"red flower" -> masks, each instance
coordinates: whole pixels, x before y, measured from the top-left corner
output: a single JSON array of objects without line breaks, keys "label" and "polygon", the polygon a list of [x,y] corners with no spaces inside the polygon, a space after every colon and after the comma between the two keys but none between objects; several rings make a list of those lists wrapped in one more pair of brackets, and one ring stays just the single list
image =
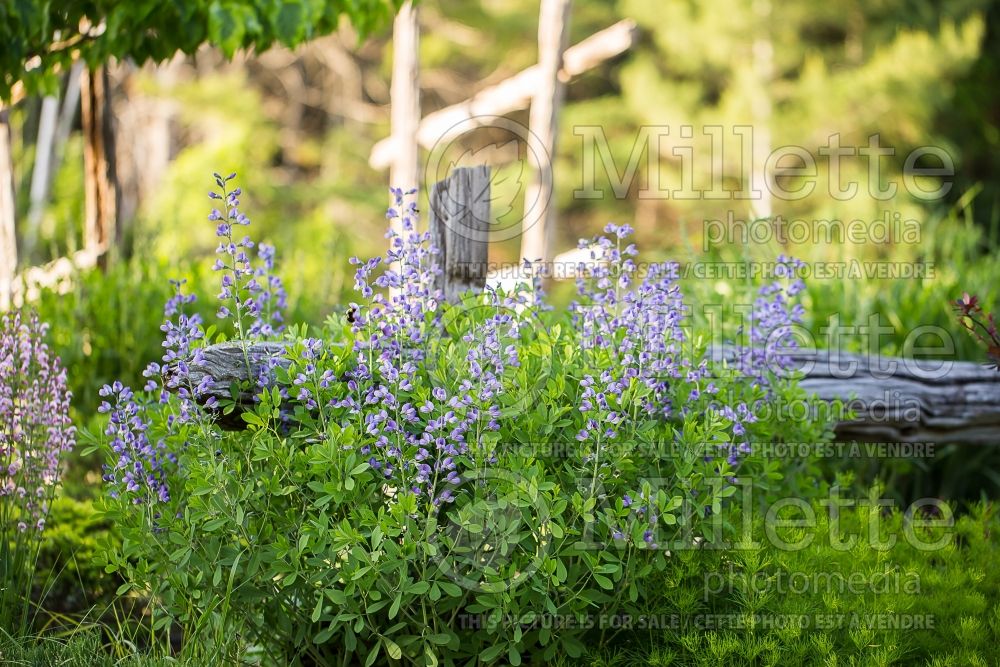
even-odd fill
[{"label": "red flower", "polygon": [[977,296],[964,293],[962,298],[956,300],[955,304],[958,311],[965,315],[969,315],[971,313],[980,311],[979,301]]}]

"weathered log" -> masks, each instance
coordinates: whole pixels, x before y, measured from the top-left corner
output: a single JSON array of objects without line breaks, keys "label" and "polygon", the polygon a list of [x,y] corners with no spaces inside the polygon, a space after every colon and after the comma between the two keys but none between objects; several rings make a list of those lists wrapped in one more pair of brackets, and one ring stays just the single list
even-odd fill
[{"label": "weathered log", "polygon": [[466,291],[482,291],[487,273],[491,192],[489,167],[456,168],[446,180],[437,183],[431,188],[429,229],[432,244],[438,251],[435,259],[441,270],[435,277],[435,288],[442,290],[446,300],[454,301]]},{"label": "weathered log", "polygon": [[[787,354],[803,377],[800,384],[806,392],[828,403],[842,401],[845,408],[854,412],[854,419],[847,419],[845,414],[833,414],[837,421],[835,432],[839,441],[931,443],[1000,444],[1000,373],[979,363],[948,360],[912,359],[884,356],[874,356],[826,350],[797,350]],[[736,355],[732,347],[713,350],[714,360],[731,359]],[[792,406],[775,406],[784,419],[793,419],[801,410]]]},{"label": "weathered log", "polygon": [[284,357],[285,344],[280,342],[250,342],[245,345],[239,341],[229,341],[204,347],[201,361],[188,363],[191,386],[199,386],[206,378],[210,378],[206,385],[207,389],[201,395],[202,400],[214,397],[219,400],[227,400],[232,398],[231,388],[235,385],[242,388],[236,400],[241,405],[247,406],[253,404],[254,392],[252,388],[269,362],[286,369],[291,363]]},{"label": "weathered log", "polygon": [[[1000,445],[1000,372],[973,362],[916,360],[893,357],[877,357],[820,350],[801,350],[789,354],[804,375],[801,384],[806,391],[827,402],[841,401],[856,414],[854,420],[839,420],[835,429],[839,441],[993,444]],[[191,365],[191,380],[196,385],[207,375],[213,378],[203,398],[213,396],[220,400],[230,399],[230,389],[234,384],[245,387],[250,378],[256,379],[267,358],[277,359],[277,365],[287,367],[281,343],[252,343],[247,348],[250,361],[249,373],[242,345],[236,341],[205,347],[202,362]],[[245,389],[238,398],[237,410],[222,424],[232,429],[245,427],[238,413],[254,405],[252,394]],[[777,406],[789,413],[777,415],[779,419],[794,419],[800,407]],[[734,350],[727,348],[713,354],[714,359],[732,358]]]},{"label": "weathered log", "polygon": [[[248,424],[241,418],[242,413],[253,409],[257,380],[267,368],[281,367],[286,368],[291,364],[284,355],[285,345],[280,342],[252,342],[245,345],[239,341],[231,341],[204,347],[200,361],[189,361],[187,386],[198,387],[209,378],[197,398],[203,404],[213,398],[222,403],[234,399],[232,388],[237,387],[236,404],[232,411],[215,410],[216,422],[225,430],[243,430]],[[176,371],[174,366],[168,368],[168,387]]]}]

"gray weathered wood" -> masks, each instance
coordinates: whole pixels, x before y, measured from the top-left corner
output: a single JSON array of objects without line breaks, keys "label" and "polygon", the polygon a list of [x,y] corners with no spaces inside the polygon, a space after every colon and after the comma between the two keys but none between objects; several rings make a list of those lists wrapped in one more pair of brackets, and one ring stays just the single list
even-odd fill
[{"label": "gray weathered wood", "polygon": [[564,82],[559,79],[569,34],[570,0],[542,0],[538,27],[539,71],[539,82],[531,101],[529,113],[529,130],[538,143],[537,150],[528,150],[528,156],[532,169],[532,178],[526,190],[522,220],[520,257],[531,262],[548,262],[552,255],[550,248],[556,222],[553,169],[558,131],[558,119],[564,95]]},{"label": "gray weathered wood", "polygon": [[[844,441],[954,443],[1000,445],[1000,372],[977,363],[948,360],[918,360],[884,356],[874,357],[858,354],[825,350],[800,350],[787,354],[803,374],[801,386],[808,392],[827,402],[842,401],[855,412],[855,420],[839,420],[836,427],[837,439]],[[712,351],[716,360],[733,358],[735,351],[729,347]]]},{"label": "gray weathered wood", "polygon": [[203,349],[202,361],[189,363],[190,386],[197,387],[208,377],[207,389],[198,395],[199,401],[203,403],[212,398],[223,402],[232,398],[232,386],[242,388],[236,400],[236,408],[228,414],[218,410],[216,417],[218,425],[227,430],[242,430],[248,426],[240,414],[253,408],[255,391],[248,388],[256,386],[257,381],[269,360],[274,360],[277,366],[287,368],[291,363],[284,357],[285,345],[280,342],[250,342],[245,348],[238,340],[208,346]]},{"label": "gray weathered wood", "polygon": [[[841,441],[948,443],[1000,445],[1000,372],[972,362],[940,361],[933,362],[891,357],[870,358],[864,355],[816,350],[802,350],[790,354],[804,374],[802,388],[827,402],[842,400],[856,412],[856,420],[838,422],[836,436]],[[239,343],[229,342],[204,348],[204,362],[191,365],[192,381],[197,385],[207,374],[213,378],[204,397],[213,396],[220,400],[229,398],[231,385],[243,383],[249,378],[242,348]],[[248,350],[255,379],[266,357],[277,357],[280,366],[288,363],[281,358],[283,344],[270,342],[250,344]],[[235,412],[223,425],[232,428],[246,427]],[[240,405],[245,407],[253,404],[252,394],[245,392],[239,398]],[[732,358],[732,348],[713,353],[714,359]]]},{"label": "gray weathered wood", "polygon": [[[207,390],[202,394],[202,398],[214,397],[220,400],[231,398],[231,385],[245,385],[249,379],[257,380],[268,359],[275,359],[278,366],[288,368],[289,362],[284,357],[285,344],[278,342],[254,342],[247,345],[245,355],[243,344],[237,340],[204,347],[202,362],[189,362],[189,374],[192,386],[199,386],[206,377],[211,377]],[[245,389],[238,397],[238,403],[249,405],[253,403],[254,392]],[[251,364],[248,370],[247,358]]]},{"label": "gray weathered wood", "polygon": [[441,270],[435,278],[435,287],[441,289],[446,299],[452,302],[466,291],[481,291],[484,286],[488,265],[488,252],[490,209],[490,168],[485,166],[456,168],[447,179],[431,187],[429,227],[432,245],[439,251],[436,260]]},{"label": "gray weathered wood", "polygon": [[[421,121],[415,138],[427,150],[460,136],[472,129],[491,123],[496,117],[527,108],[542,76],[541,67],[536,64],[521,71],[508,79],[479,91],[468,99],[428,114]],[[629,50],[638,41],[639,31],[633,19],[625,19],[588,37],[565,51],[563,59],[563,68],[559,74],[560,80],[568,81]],[[392,163],[396,151],[395,140],[391,136],[376,143],[370,154],[369,165],[376,169],[385,168]]]}]

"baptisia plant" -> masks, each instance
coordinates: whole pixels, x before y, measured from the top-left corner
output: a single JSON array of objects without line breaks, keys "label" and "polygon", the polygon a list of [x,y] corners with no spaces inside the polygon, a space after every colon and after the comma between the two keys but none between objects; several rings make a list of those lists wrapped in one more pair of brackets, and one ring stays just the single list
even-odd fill
[{"label": "baptisia plant", "polygon": [[75,431],[69,416],[70,395],[65,371],[44,340],[47,328],[35,314],[15,312],[0,314],[0,627],[10,631],[29,629],[34,567],[49,509],[60,479],[62,456],[74,447]]},{"label": "baptisia plant", "polygon": [[[273,274],[273,251],[235,233],[250,222],[238,209],[241,191],[219,176],[214,200],[225,203],[209,215],[219,237],[220,316],[231,320],[248,367],[248,384],[221,405],[205,392],[213,381],[191,373],[220,336],[183,310],[190,300],[180,292],[167,304],[163,360],[150,366],[144,393],[115,384],[105,388],[110,419],[104,446],[109,463],[106,509],[125,533],[124,547],[106,557],[151,604],[158,628],[181,623],[189,651],[206,645],[233,658],[251,649],[275,664],[509,664],[580,655],[587,640],[613,641],[614,630],[563,620],[646,613],[664,576],[705,548],[726,546],[740,481],[758,474],[773,480],[780,472],[753,452],[756,440],[820,439],[824,426],[800,419],[791,424],[760,416],[765,401],[800,395],[780,353],[801,314],[787,280],[760,293],[734,358],[715,362],[691,324],[673,264],[639,268],[629,227],[609,225],[602,236],[583,244],[594,249],[595,261],[581,269],[577,301],[564,313],[547,307],[536,284],[507,293],[492,288],[448,304],[435,288],[435,249],[419,226],[412,194],[394,189],[388,252],[381,258],[353,260],[357,301],[317,331],[295,323],[281,331],[282,288]],[[224,431],[214,416],[226,409],[240,412],[245,430]],[[266,339],[281,342],[282,353],[259,360],[252,345]],[[778,366],[763,369],[755,348],[762,344]]]}]

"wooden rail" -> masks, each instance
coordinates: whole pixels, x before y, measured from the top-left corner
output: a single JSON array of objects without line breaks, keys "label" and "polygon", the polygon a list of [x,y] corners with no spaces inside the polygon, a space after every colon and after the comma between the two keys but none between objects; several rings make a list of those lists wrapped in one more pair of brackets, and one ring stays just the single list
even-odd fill
[{"label": "wooden rail", "polygon": [[[836,425],[836,439],[843,441],[876,442],[957,443],[1000,446],[1000,373],[976,363],[955,361],[937,361],[938,371],[929,370],[930,361],[881,356],[873,367],[868,356],[849,353],[834,354],[824,350],[801,350],[791,355],[804,369],[801,387],[829,404],[839,400],[854,413],[854,419],[841,418]],[[250,377],[240,342],[228,342],[207,347],[204,351],[204,363],[191,365],[192,382],[197,385],[206,375],[213,379],[204,397],[213,396],[221,400],[229,398],[232,384],[245,385]],[[255,379],[266,358],[277,357],[279,365],[288,365],[282,358],[283,346],[279,342],[250,343],[248,349]],[[777,419],[796,419],[803,406],[775,406]],[[224,420],[223,426],[236,429],[245,427],[237,410]],[[238,397],[238,407],[252,406],[252,395],[247,392]],[[893,365],[895,369],[890,375],[875,369]],[[854,365],[854,370],[845,375],[844,369]]]}]

